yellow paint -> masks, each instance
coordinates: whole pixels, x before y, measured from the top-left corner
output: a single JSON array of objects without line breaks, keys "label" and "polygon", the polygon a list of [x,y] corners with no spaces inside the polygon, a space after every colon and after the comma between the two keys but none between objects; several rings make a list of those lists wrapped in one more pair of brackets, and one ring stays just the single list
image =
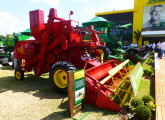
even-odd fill
[{"label": "yellow paint", "polygon": [[13,35],[9,35],[9,37],[15,37]]},{"label": "yellow paint", "polygon": [[150,41],[144,41],[144,45],[146,46],[149,42]]},{"label": "yellow paint", "polygon": [[127,64],[128,64],[129,60],[128,58],[127,60],[118,65],[109,71],[108,72],[110,76],[113,76],[118,72]]},{"label": "yellow paint", "polygon": [[128,9],[130,10],[126,10],[114,11],[104,12],[100,13],[96,13],[95,16],[96,17],[97,16],[111,14],[115,14],[120,13],[133,12],[138,10],[134,9]]},{"label": "yellow paint", "polygon": [[82,99],[86,98],[85,97],[85,93],[82,94]]},{"label": "yellow paint", "polygon": [[67,73],[63,70],[62,69],[60,70],[55,71],[54,76],[54,83],[60,88],[66,88],[67,86]]},{"label": "yellow paint", "polygon": [[80,78],[85,77],[84,74],[85,76],[84,71],[85,70],[80,70],[82,71],[78,71],[74,73],[74,80],[76,80]]},{"label": "yellow paint", "polygon": [[[142,30],[143,24],[143,7],[148,6],[150,6],[158,4],[165,4],[165,2],[156,3],[152,4],[148,4],[148,5],[146,4],[150,1],[148,0],[134,0],[134,9],[137,9],[137,11],[133,13],[133,31],[138,30],[136,29]],[[142,45],[142,35],[139,40],[139,47],[143,46]],[[133,42],[135,45],[136,41],[136,40],[133,36]],[[134,34],[133,35],[134,37]]]},{"label": "yellow paint", "polygon": [[126,92],[126,94],[125,94],[123,99],[122,100],[119,106],[122,108],[124,105],[124,104],[126,101],[128,97],[128,96],[131,92],[132,85],[131,87],[131,84]]},{"label": "yellow paint", "polygon": [[22,79],[21,78],[21,73],[18,71],[16,71],[15,75],[18,80]]},{"label": "yellow paint", "polygon": [[[114,14],[120,13],[133,12],[133,31],[136,31],[138,28],[138,30],[142,30],[143,24],[143,7],[148,6],[150,6],[160,4],[165,4],[165,2],[161,1],[162,2],[158,2],[151,4],[146,4],[150,1],[148,0],[134,0],[134,9],[127,10],[113,11],[108,12],[96,13],[95,16],[103,15]],[[142,45],[142,36],[141,36],[138,43],[138,47],[141,47]],[[135,44],[137,43],[135,38],[133,37],[133,43]],[[133,35],[134,36],[134,32]]]},{"label": "yellow paint", "polygon": [[17,51],[22,54],[24,53],[24,52],[23,48],[19,47],[18,46]]},{"label": "yellow paint", "polygon": [[[103,63],[103,62],[104,58],[103,60],[104,55],[104,51],[102,49],[98,49],[98,50],[101,54],[101,63]],[[98,59],[99,59],[99,57],[95,57]]]}]

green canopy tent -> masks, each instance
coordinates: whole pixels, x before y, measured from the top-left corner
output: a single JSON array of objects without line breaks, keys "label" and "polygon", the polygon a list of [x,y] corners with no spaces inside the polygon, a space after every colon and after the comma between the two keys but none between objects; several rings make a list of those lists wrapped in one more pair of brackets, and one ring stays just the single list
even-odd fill
[{"label": "green canopy tent", "polygon": [[30,30],[30,28],[28,28],[24,31],[20,33],[23,35],[27,35],[30,36],[31,35]]},{"label": "green canopy tent", "polygon": [[94,27],[110,27],[115,24],[111,21],[108,21],[105,19],[101,17],[96,17],[92,18],[89,22],[85,22],[81,24],[85,27],[91,27],[89,26],[94,25]]}]

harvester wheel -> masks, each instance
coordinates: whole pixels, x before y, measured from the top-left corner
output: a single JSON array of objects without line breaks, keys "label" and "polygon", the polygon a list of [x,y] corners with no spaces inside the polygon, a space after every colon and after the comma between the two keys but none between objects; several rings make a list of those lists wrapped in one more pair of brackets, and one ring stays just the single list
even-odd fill
[{"label": "harvester wheel", "polygon": [[17,67],[15,70],[15,79],[20,81],[24,79],[24,71],[22,71],[20,67]]},{"label": "harvester wheel", "polygon": [[49,76],[50,81],[53,88],[55,90],[58,92],[63,93],[67,93],[67,71],[71,70],[75,71],[75,67],[67,62],[63,61],[60,61],[53,65],[50,71]]},{"label": "harvester wheel", "polygon": [[103,60],[107,60],[109,54],[110,56],[111,52],[111,51],[109,47],[105,46],[104,45],[103,50],[101,46],[98,46],[98,48],[102,53],[103,51]]}]

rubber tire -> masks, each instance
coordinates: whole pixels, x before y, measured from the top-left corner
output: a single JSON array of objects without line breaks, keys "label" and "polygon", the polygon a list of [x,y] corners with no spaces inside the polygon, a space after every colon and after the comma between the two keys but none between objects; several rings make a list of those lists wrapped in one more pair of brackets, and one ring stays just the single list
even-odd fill
[{"label": "rubber tire", "polygon": [[58,70],[62,70],[66,72],[71,70],[75,71],[76,69],[74,66],[65,61],[60,61],[56,63],[55,63],[52,67],[49,74],[49,79],[53,89],[58,92],[61,93],[62,93],[66,94],[67,92],[67,86],[64,88],[60,88],[55,84],[54,79],[54,73]]},{"label": "rubber tire", "polygon": [[[15,70],[14,75],[16,80],[20,81],[24,80],[24,71],[22,71],[20,67],[17,67]],[[21,78],[19,79],[17,79],[16,74],[16,72],[20,72]]]},{"label": "rubber tire", "polygon": [[[111,52],[111,51],[109,47],[105,46],[103,48],[104,55],[103,59],[106,60],[107,60],[109,54],[110,56]],[[102,46],[97,46],[98,49],[102,49]]]}]

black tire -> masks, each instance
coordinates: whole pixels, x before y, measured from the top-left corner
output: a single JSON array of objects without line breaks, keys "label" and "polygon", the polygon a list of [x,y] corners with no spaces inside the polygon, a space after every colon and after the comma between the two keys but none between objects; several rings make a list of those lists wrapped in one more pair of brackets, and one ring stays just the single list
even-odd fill
[{"label": "black tire", "polygon": [[15,70],[14,74],[15,78],[15,79],[20,81],[24,80],[24,71],[22,71],[20,67],[17,67]]},{"label": "black tire", "polygon": [[[58,62],[52,66],[52,67],[49,74],[50,83],[51,83],[53,89],[60,93],[67,93],[67,75],[66,77],[67,71],[73,70],[74,71],[76,70],[74,66],[65,61],[61,61],[59,62]],[[63,74],[63,81],[61,81],[60,76],[59,78],[60,74]]]},{"label": "black tire", "polygon": [[103,49],[104,54],[103,59],[106,60],[108,59],[108,55],[112,54],[111,53],[111,51],[109,47],[105,46],[102,48],[102,46],[98,46],[97,48],[99,49]]}]

